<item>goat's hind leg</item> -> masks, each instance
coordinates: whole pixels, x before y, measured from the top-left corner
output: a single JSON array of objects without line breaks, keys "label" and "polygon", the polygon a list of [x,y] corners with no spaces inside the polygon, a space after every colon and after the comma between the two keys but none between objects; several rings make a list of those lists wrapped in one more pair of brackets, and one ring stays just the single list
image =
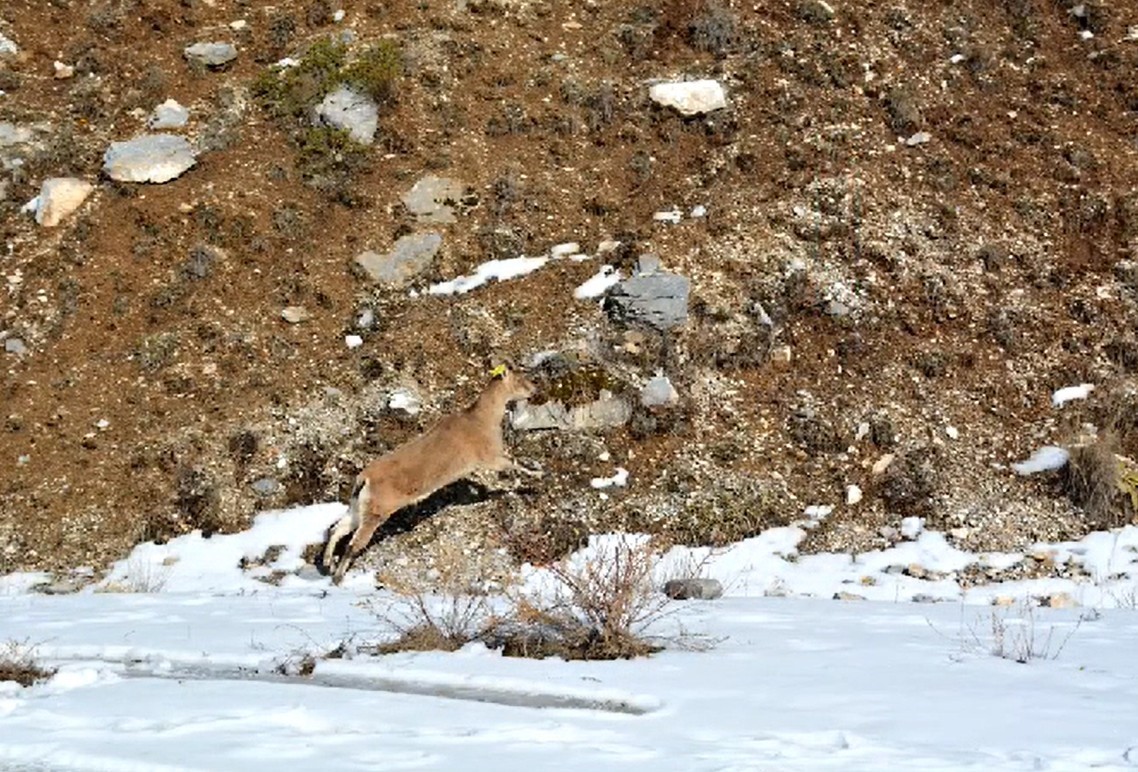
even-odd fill
[{"label": "goat's hind leg", "polygon": [[387,515],[372,515],[365,510],[361,516],[359,526],[355,531],[344,554],[336,568],[333,580],[335,584],[339,584],[348,568],[357,555],[366,549],[374,533],[387,518]]},{"label": "goat's hind leg", "polygon": [[356,514],[353,508],[349,506],[349,511],[337,522],[329,535],[323,557],[323,564],[328,573],[332,571],[336,546],[356,528]]}]

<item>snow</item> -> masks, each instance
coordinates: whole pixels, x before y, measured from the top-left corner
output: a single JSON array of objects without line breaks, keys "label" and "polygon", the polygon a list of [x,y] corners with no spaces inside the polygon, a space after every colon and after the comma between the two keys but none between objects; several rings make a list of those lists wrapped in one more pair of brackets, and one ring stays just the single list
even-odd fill
[{"label": "snow", "polygon": [[577,287],[573,294],[575,299],[591,299],[602,295],[610,288],[621,281],[622,277],[620,272],[610,265],[605,265],[592,277]]},{"label": "snow", "polygon": [[1027,460],[1011,464],[1011,467],[1016,474],[1023,476],[1060,469],[1068,462],[1070,454],[1065,448],[1049,445],[1037,449]]},{"label": "snow", "polygon": [[[26,592],[43,575],[0,576],[0,641],[27,642],[39,662],[59,668],[52,679],[29,688],[0,683],[0,769],[69,770],[362,769],[544,769],[554,757],[558,770],[929,770],[1128,769],[1138,763],[1138,662],[1131,653],[1138,622],[1138,527],[1037,547],[1057,563],[1082,564],[1088,580],[1042,579],[963,589],[957,574],[968,566],[1012,566],[1022,554],[976,555],[956,548],[914,518],[903,530],[914,537],[883,550],[852,555],[798,554],[803,528],[777,528],[725,548],[671,548],[655,566],[657,580],[693,571],[723,581],[724,599],[670,603],[648,633],[663,636],[669,647],[649,659],[609,662],[510,659],[475,642],[454,653],[361,654],[357,647],[392,635],[391,622],[370,610],[397,599],[354,571],[340,588],[309,572],[287,575],[277,587],[254,578],[299,567],[304,545],[319,542],[344,505],[328,504],[260,514],[247,532],[203,538],[196,532],[161,545],[141,544],[99,585],[68,596]],[[989,607],[997,596],[1026,597],[1066,591],[1088,609]],[[622,545],[644,545],[648,536],[596,535],[570,562],[583,566]],[[548,591],[551,571],[526,565],[518,578],[525,591]],[[310,677],[287,677],[308,654],[319,655],[344,642],[344,659],[317,659]],[[1015,640],[1033,642],[1042,657],[1023,664],[1014,661]],[[149,570],[163,575],[154,592],[106,591],[145,582]],[[270,565],[241,571],[241,558],[260,558],[273,545],[281,548]],[[943,575],[923,581],[893,569],[915,564]],[[1005,657],[996,656],[995,627],[1004,629]],[[908,603],[917,594],[947,599],[946,603]],[[838,591],[867,598],[864,602],[830,600]],[[680,643],[714,644],[705,652]]]},{"label": "snow", "polygon": [[629,474],[628,470],[619,466],[613,476],[606,478],[592,478],[590,482],[591,487],[595,489],[601,489],[614,486],[623,487],[627,484]]},{"label": "snow", "polygon": [[473,274],[458,277],[452,280],[431,285],[428,290],[429,294],[439,295],[463,294],[494,280],[503,281],[529,274],[548,263],[549,257],[521,257],[489,261],[478,266]]},{"label": "snow", "polygon": [[1078,399],[1086,399],[1095,387],[1093,384],[1083,383],[1083,384],[1061,388],[1055,391],[1052,396],[1052,405],[1057,408],[1063,406],[1066,402]]}]

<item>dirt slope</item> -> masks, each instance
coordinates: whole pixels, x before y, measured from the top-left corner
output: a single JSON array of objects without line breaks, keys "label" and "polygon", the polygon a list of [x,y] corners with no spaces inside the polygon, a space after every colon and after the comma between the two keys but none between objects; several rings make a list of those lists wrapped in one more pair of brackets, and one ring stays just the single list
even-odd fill
[{"label": "dirt slope", "polygon": [[[721,543],[799,518],[807,504],[835,507],[807,541],[810,549],[864,550],[889,543],[902,517],[920,515],[970,549],[1016,548],[1127,520],[1133,512],[1074,507],[1055,476],[1019,479],[1006,466],[1047,442],[1072,443],[1087,423],[1113,429],[1117,453],[1138,455],[1138,132],[1138,13],[1124,3],[1011,0],[994,3],[649,2],[276,2],[10,0],[0,12],[0,30],[20,51],[0,60],[0,120],[32,130],[32,140],[3,148],[0,331],[27,349],[3,354],[0,484],[0,570],[104,564],[141,539],[243,526],[258,509],[342,497],[362,463],[474,397],[491,364],[551,350],[572,353],[570,373],[550,374],[547,387],[578,376],[573,398],[591,399],[603,381],[636,402],[639,385],[660,370],[674,383],[682,402],[606,431],[517,433],[515,446],[550,472],[533,490],[405,517],[406,531],[373,550],[377,562],[458,539],[472,555],[552,556],[591,529],[647,527],[687,541]],[[382,99],[376,143],[366,148],[315,145],[305,115],[283,115],[262,87],[280,58],[298,59],[328,37],[345,41],[349,61],[385,40],[400,52],[391,98]],[[693,282],[687,324],[666,334],[610,319],[597,301],[575,301],[571,292],[607,261],[627,274],[645,251]],[[202,149],[196,167],[164,185],[113,182],[99,171],[108,144],[142,132],[151,109],[172,97],[192,111],[184,133]],[[558,260],[527,276],[455,296],[424,295],[425,288],[496,258],[539,254],[570,240],[592,255],[608,238],[623,246],[591,261]],[[361,250],[387,251],[400,235],[431,228],[443,233],[443,248],[429,268],[401,290],[373,286],[352,264]],[[42,228],[20,210],[46,178],[73,175],[98,183],[94,195],[58,228]],[[652,81],[712,77],[726,88],[728,108],[688,119],[650,102]],[[425,226],[399,200],[425,174],[457,179],[465,187],[452,224]],[[217,70],[186,61],[185,46],[213,40],[235,43],[238,59]],[[1085,382],[1097,385],[1090,400],[1052,409],[1053,389]],[[424,403],[416,416],[385,406],[391,389],[413,388]],[[588,484],[620,465],[631,471],[629,487],[600,494]],[[284,307],[303,306],[311,318],[296,325],[281,320]],[[55,78],[54,60],[76,68],[70,78]],[[863,489],[863,500],[847,506],[848,485]],[[677,207],[678,224],[652,217]]]}]

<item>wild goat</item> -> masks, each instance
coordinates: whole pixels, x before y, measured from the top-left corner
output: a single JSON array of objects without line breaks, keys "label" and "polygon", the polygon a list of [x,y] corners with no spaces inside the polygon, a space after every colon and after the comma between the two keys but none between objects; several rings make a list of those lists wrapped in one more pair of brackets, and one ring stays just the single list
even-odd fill
[{"label": "wild goat", "polygon": [[462,411],[445,417],[425,433],[368,464],[357,477],[347,513],[332,529],[324,553],[324,565],[331,571],[336,545],[350,533],[354,535],[334,570],[333,581],[338,585],[354,558],[367,547],[375,531],[398,510],[423,500],[439,489],[476,471],[517,471],[538,477],[542,474],[516,464],[505,450],[501,423],[509,402],[533,396],[535,385],[522,375],[500,366],[493,371],[494,377],[474,402]]}]

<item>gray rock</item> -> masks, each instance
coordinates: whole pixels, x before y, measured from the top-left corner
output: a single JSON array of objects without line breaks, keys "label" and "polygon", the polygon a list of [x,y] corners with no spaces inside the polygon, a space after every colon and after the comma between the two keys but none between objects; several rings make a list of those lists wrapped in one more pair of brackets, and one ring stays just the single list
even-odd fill
[{"label": "gray rock", "polygon": [[266,497],[274,495],[282,489],[281,483],[277,480],[273,478],[265,477],[255,481],[250,485],[256,494]]},{"label": "gray rock", "polygon": [[75,178],[53,178],[44,181],[37,199],[35,218],[37,223],[45,227],[54,227],[78,208],[94,189],[93,185],[83,180]]},{"label": "gray rock", "polygon": [[417,181],[411,189],[402,196],[401,200],[411,214],[421,222],[436,223],[455,223],[453,205],[459,201],[463,193],[463,185],[456,180],[429,175]]},{"label": "gray rock", "polygon": [[14,337],[8,338],[4,341],[4,346],[6,353],[18,355],[25,355],[28,351],[27,347],[22,339]]},{"label": "gray rock", "polygon": [[103,171],[115,181],[163,183],[178,177],[196,163],[195,153],[189,142],[182,137],[169,134],[148,134],[123,142],[112,142],[104,157]]},{"label": "gray rock", "polygon": [[625,400],[603,390],[599,399],[583,405],[567,407],[560,401],[553,401],[534,406],[520,401],[511,414],[511,427],[520,431],[551,429],[570,431],[586,431],[619,427],[628,422],[632,414],[632,406]]},{"label": "gray rock", "polygon": [[371,308],[362,308],[358,314],[355,323],[356,329],[365,331],[374,329],[377,321],[375,311]]},{"label": "gray rock", "polygon": [[157,106],[149,118],[147,124],[148,128],[157,130],[183,127],[189,120],[189,111],[175,100],[168,99]]},{"label": "gray rock", "polygon": [[19,53],[19,49],[16,43],[2,34],[0,34],[0,57],[13,56],[17,55]]},{"label": "gray rock", "polygon": [[660,375],[649,380],[642,389],[640,396],[641,404],[645,407],[665,406],[673,404],[678,400],[678,393],[667,377]]},{"label": "gray rock", "polygon": [[684,324],[687,319],[687,308],[690,291],[690,280],[682,276],[654,269],[650,272],[641,272],[617,284],[604,303],[611,315],[625,321],[640,321],[664,331]]},{"label": "gray rock", "polygon": [[373,282],[394,286],[404,286],[412,279],[430,267],[442,243],[442,235],[436,232],[427,232],[406,235],[396,241],[391,251],[382,255],[368,250],[355,257],[356,264],[365,271]]},{"label": "gray rock", "polygon": [[319,105],[314,108],[313,122],[318,125],[322,124],[347,131],[352,140],[365,145],[373,142],[378,125],[378,107],[371,98],[346,86],[342,86],[325,97]]},{"label": "gray rock", "polygon": [[7,122],[0,122],[0,147],[5,147],[28,143],[33,139],[34,133],[31,128]]},{"label": "gray rock", "polygon": [[238,54],[236,47],[230,43],[208,42],[199,42],[184,48],[184,56],[189,60],[194,61],[209,67],[220,67],[234,60]]},{"label": "gray rock", "polygon": [[722,596],[724,591],[722,584],[718,580],[710,578],[688,578],[684,579],[673,579],[664,584],[663,591],[669,598],[677,600],[695,599],[700,600],[713,600]]}]

